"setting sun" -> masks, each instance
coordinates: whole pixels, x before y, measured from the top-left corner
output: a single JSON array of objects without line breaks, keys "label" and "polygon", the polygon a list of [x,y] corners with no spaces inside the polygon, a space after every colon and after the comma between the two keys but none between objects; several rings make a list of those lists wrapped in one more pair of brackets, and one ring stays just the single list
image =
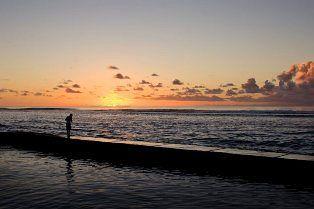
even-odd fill
[{"label": "setting sun", "polygon": [[101,101],[101,105],[105,107],[119,107],[128,106],[130,103],[129,99],[123,97],[115,93],[111,93],[107,95],[103,97],[102,97]]}]

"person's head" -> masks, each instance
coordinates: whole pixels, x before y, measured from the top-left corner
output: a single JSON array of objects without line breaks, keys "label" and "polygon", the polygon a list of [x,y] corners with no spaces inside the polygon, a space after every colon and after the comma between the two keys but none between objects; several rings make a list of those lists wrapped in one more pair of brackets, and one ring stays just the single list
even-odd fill
[{"label": "person's head", "polygon": [[73,114],[68,115],[72,118]]}]

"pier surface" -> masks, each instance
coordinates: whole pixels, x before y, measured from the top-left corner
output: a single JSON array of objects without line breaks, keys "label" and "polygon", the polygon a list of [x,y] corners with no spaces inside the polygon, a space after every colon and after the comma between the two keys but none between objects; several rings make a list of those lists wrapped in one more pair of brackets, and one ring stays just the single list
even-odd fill
[{"label": "pier surface", "polygon": [[251,150],[246,150],[226,148],[198,146],[194,145],[170,144],[157,143],[137,141],[129,141],[113,139],[73,136],[71,141],[63,137],[45,134],[20,132],[2,132],[0,135],[0,146],[8,145],[23,149],[30,149],[42,152],[50,152],[63,154],[79,157],[88,157],[100,159],[117,160],[125,162],[139,163],[151,165],[158,165],[180,167],[197,169],[196,168],[207,169],[213,171],[237,173],[247,175],[264,175],[279,176],[282,178],[301,178],[301,180],[312,179],[314,167],[314,156],[284,153],[270,152],[263,152]]}]

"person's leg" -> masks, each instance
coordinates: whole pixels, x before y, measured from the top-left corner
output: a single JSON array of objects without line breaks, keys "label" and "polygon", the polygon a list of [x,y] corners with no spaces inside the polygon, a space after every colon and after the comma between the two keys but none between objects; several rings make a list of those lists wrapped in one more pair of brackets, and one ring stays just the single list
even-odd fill
[{"label": "person's leg", "polygon": [[70,131],[71,130],[67,129],[67,138],[70,139]]}]

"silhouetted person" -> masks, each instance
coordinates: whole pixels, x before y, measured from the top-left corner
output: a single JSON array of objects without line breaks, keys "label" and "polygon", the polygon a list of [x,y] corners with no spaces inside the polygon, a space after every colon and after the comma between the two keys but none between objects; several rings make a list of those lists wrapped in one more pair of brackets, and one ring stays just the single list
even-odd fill
[{"label": "silhouetted person", "polygon": [[66,122],[67,137],[69,140],[70,138],[71,130],[72,116],[74,115],[70,114],[71,115],[67,116],[65,120]]}]

